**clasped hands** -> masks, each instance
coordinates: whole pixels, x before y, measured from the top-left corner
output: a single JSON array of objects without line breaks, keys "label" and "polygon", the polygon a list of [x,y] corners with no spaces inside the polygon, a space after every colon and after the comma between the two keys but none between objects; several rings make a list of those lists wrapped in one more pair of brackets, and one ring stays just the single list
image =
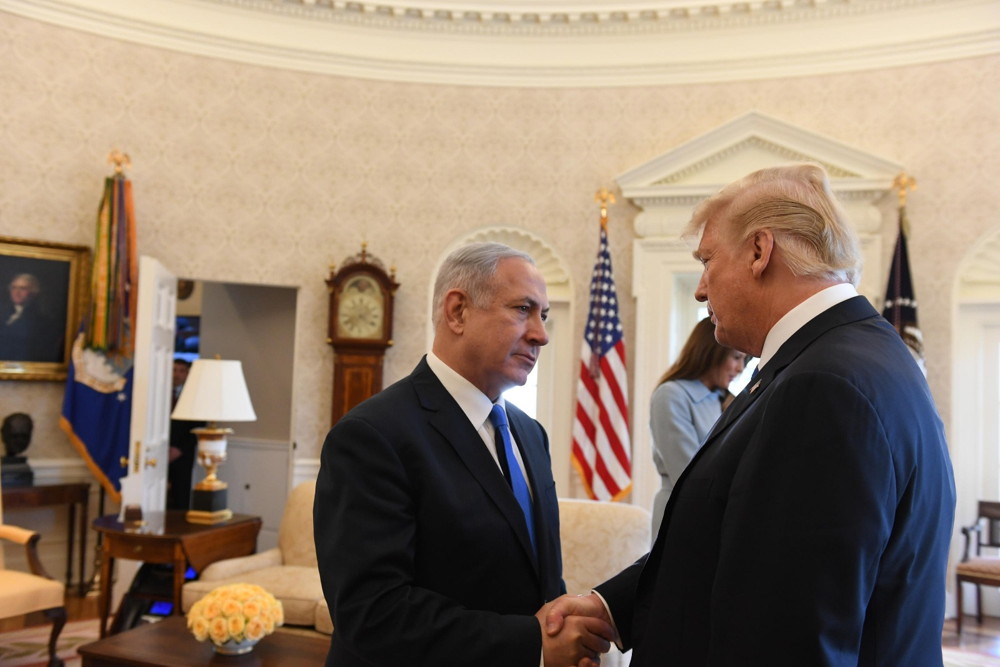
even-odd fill
[{"label": "clasped hands", "polygon": [[565,595],[543,606],[536,614],[542,629],[544,667],[599,667],[601,654],[606,653],[616,638],[616,633],[603,602],[596,594],[575,596]]}]

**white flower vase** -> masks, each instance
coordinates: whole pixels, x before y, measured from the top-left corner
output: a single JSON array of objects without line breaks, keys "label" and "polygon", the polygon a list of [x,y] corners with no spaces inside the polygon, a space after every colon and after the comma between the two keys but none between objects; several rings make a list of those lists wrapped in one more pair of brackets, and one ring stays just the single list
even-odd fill
[{"label": "white flower vase", "polygon": [[221,644],[217,644],[213,643],[213,647],[215,652],[222,655],[242,655],[248,653],[253,650],[254,646],[258,643],[259,639],[252,639],[246,638],[239,642],[236,642],[231,639]]}]

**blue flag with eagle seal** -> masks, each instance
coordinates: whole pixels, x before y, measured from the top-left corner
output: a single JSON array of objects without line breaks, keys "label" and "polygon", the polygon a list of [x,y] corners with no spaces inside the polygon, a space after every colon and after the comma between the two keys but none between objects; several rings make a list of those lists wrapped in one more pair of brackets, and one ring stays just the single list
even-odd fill
[{"label": "blue flag with eagle seal", "polygon": [[104,194],[99,207],[90,292],[90,303],[73,345],[60,421],[60,426],[84,460],[88,468],[114,502],[120,502],[120,481],[128,472],[124,463],[128,458],[133,382],[134,328],[137,291],[137,263],[131,183],[120,172],[105,180]]}]

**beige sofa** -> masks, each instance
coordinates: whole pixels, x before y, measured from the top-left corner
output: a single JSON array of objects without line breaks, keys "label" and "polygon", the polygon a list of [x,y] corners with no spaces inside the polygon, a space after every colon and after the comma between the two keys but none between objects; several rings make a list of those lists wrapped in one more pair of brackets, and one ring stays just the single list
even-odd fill
[{"label": "beige sofa", "polygon": [[[234,583],[251,583],[263,586],[283,603],[286,624],[308,627],[327,634],[333,631],[331,616],[322,591],[313,536],[313,501],[316,482],[310,481],[298,485],[288,497],[279,529],[278,547],[253,555],[219,561],[208,566],[197,580],[183,585],[182,606],[185,612],[199,599],[218,586]],[[650,513],[633,505],[564,498],[559,500],[564,578],[569,594],[585,593],[648,551],[650,540]],[[605,659],[601,664],[614,665],[618,661]]]},{"label": "beige sofa", "polygon": [[249,556],[218,561],[206,567],[198,579],[184,585],[182,593],[182,606],[185,612],[198,600],[218,586],[234,583],[251,583],[261,586],[282,602],[286,625],[303,626],[328,634],[333,632],[331,616],[322,592],[313,535],[313,501],[315,493],[315,481],[299,484],[287,499],[279,530],[277,547]]}]

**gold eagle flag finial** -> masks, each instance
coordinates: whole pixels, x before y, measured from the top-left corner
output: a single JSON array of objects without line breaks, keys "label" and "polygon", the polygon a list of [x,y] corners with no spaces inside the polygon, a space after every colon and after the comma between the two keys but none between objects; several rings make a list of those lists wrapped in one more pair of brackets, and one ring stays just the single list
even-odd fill
[{"label": "gold eagle flag finial", "polygon": [[112,164],[114,168],[114,173],[117,175],[124,173],[124,169],[131,166],[130,156],[117,149],[113,149],[108,156],[107,160],[108,164]]},{"label": "gold eagle flag finial", "polygon": [[899,208],[905,207],[908,193],[915,190],[917,186],[916,179],[908,175],[903,171],[894,178],[893,187],[898,189]]},{"label": "gold eagle flag finial", "polygon": [[599,203],[600,207],[600,224],[606,228],[608,218],[607,211],[608,204],[614,204],[616,200],[615,195],[605,188],[602,188],[595,193],[594,201]]}]

